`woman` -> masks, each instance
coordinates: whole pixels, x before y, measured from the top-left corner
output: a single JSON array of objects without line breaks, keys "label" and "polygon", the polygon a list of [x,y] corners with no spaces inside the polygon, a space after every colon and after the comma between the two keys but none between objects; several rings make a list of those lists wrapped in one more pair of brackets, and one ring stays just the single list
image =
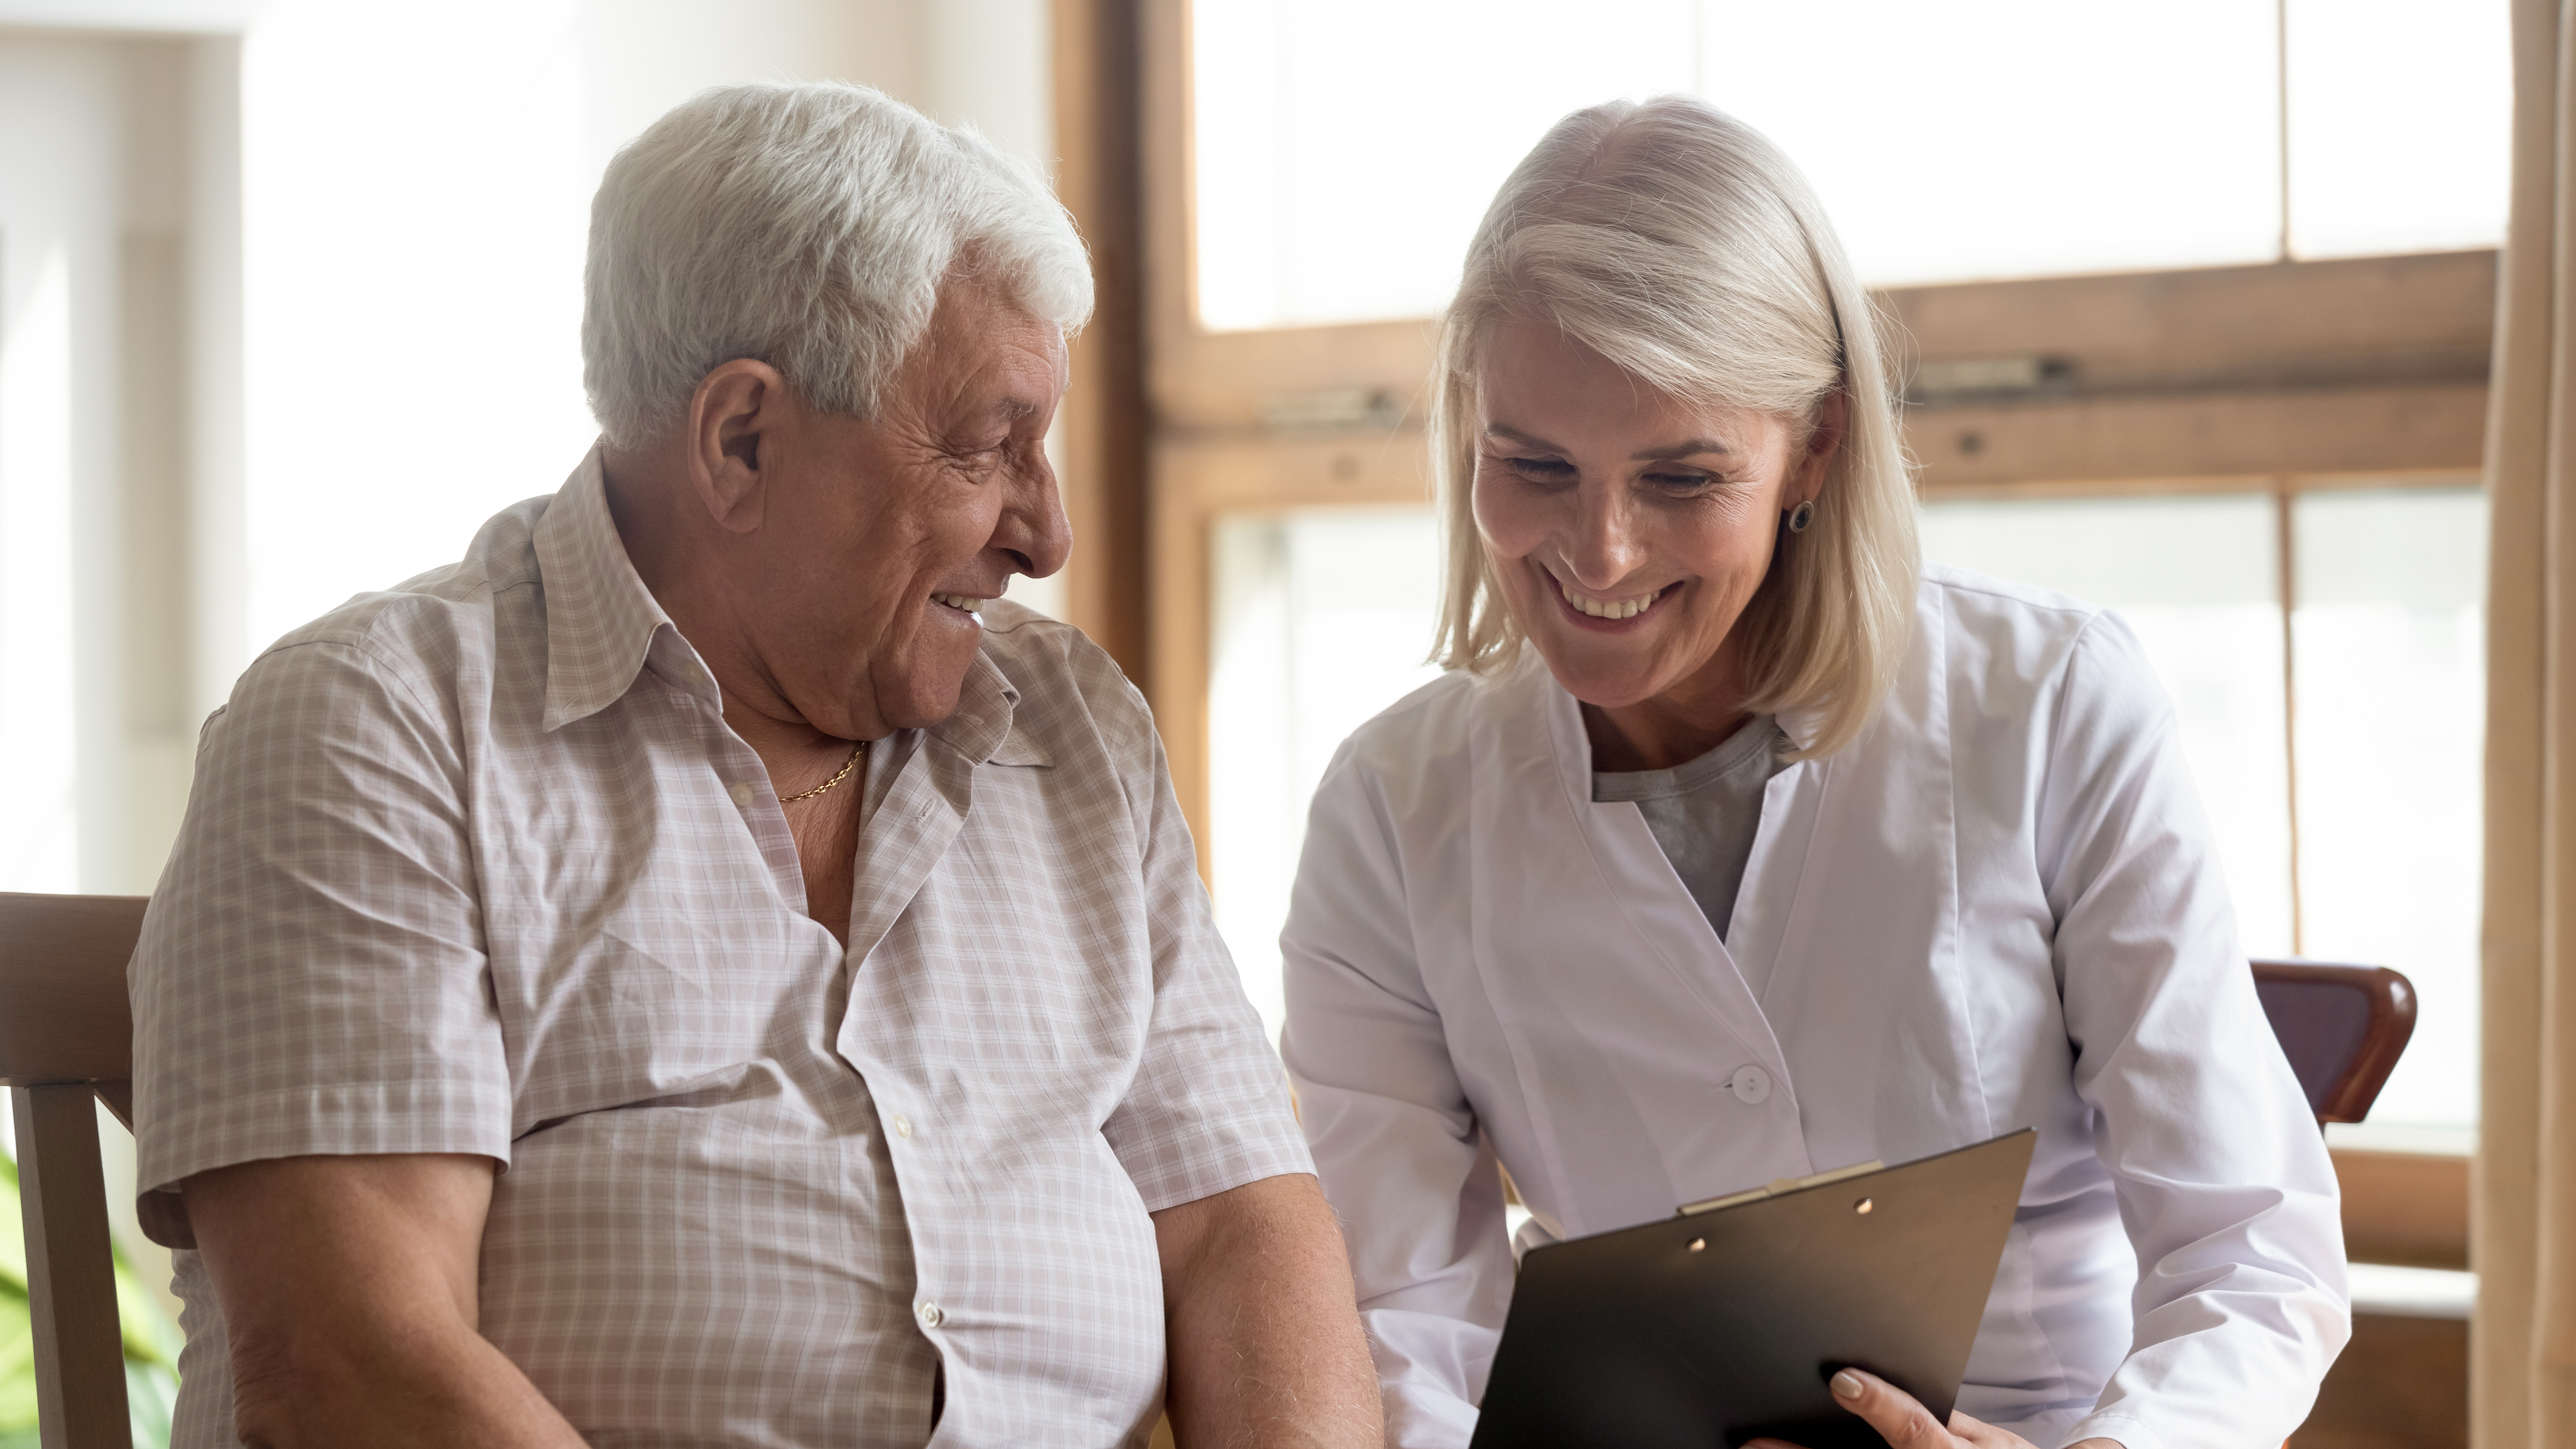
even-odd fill
[{"label": "woman", "polygon": [[[1911,495],[1876,324],[1820,209],[1794,168],[1767,140],[1700,101],[1597,106],[1560,122],[1504,185],[1473,242],[1437,360],[1432,435],[1450,542],[1440,678],[1356,732],[1319,787],[1287,930],[1287,1056],[1326,1189],[1344,1219],[1396,1444],[1464,1445],[1514,1280],[1498,1160],[1532,1214],[1523,1244],[1668,1217],[1679,1204],[1870,1159],[1902,1162],[2030,1126],[2039,1145],[1952,1421],[1911,1444],[2273,1445],[2298,1423],[2348,1330],[2336,1184],[2308,1110],[2260,1011],[2169,707],[2124,625],[2069,598],[1915,562]],[[1853,1373],[1835,1389],[1892,1440],[1922,1411],[1892,1387]]]}]

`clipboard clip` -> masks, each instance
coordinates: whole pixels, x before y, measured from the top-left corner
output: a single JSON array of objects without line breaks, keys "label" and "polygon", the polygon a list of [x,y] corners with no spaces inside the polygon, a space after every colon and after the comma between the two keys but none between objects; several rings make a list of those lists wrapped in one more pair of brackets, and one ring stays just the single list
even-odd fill
[{"label": "clipboard clip", "polygon": [[1683,1205],[1676,1209],[1675,1217],[1685,1217],[1855,1178],[1884,1170],[1883,1160],[1872,1160],[1799,1178],[1778,1178],[1763,1186]]}]

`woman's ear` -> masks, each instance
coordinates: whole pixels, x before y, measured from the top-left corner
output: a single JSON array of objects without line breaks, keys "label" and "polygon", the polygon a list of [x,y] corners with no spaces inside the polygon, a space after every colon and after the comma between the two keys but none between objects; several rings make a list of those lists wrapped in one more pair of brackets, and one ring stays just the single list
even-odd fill
[{"label": "woman's ear", "polygon": [[751,359],[736,359],[720,365],[704,376],[693,395],[688,418],[689,437],[688,468],[692,489],[715,522],[728,531],[745,534],[758,530],[765,516],[766,450],[792,403],[783,378],[770,364]]},{"label": "woman's ear", "polygon": [[1819,497],[1833,461],[1843,442],[1848,424],[1849,411],[1846,391],[1839,385],[1818,402],[1815,420],[1808,429],[1802,455],[1797,459],[1785,500],[1788,506],[1814,501]]}]

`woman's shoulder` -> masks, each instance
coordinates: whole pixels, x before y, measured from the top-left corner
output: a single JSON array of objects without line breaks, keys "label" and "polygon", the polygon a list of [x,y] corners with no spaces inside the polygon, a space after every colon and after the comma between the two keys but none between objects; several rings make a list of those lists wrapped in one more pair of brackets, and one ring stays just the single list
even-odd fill
[{"label": "woman's shoulder", "polygon": [[2135,642],[2126,623],[2108,608],[2047,587],[1994,577],[1951,565],[1927,562],[1922,569],[1918,605],[1928,622],[1936,622],[1951,645],[1946,651],[1955,669],[1964,660],[2005,659],[2042,676],[2057,674],[2071,653],[2084,644],[2130,646]]},{"label": "woman's shoulder", "polygon": [[1460,669],[1449,670],[1399,699],[1353,730],[1341,749],[1335,765],[1356,767],[1374,773],[1410,773],[1446,754],[1463,754],[1467,747],[1469,726],[1477,696],[1497,681]]},{"label": "woman's shoulder", "polygon": [[1953,566],[1927,563],[1923,568],[1920,601],[1924,623],[1937,627],[1943,636],[1940,657],[1951,691],[1972,690],[1996,713],[2014,714],[2006,699],[2013,696],[2035,710],[2057,700],[2081,710],[2100,709],[2152,715],[2165,707],[2164,693],[2137,637],[2115,611],[2054,589],[2001,579]]},{"label": "woman's shoulder", "polygon": [[1919,587],[1923,601],[1961,619],[2036,634],[2073,636],[2106,611],[2101,606],[2043,586],[2000,578],[1953,565],[1927,561],[1921,567]]}]

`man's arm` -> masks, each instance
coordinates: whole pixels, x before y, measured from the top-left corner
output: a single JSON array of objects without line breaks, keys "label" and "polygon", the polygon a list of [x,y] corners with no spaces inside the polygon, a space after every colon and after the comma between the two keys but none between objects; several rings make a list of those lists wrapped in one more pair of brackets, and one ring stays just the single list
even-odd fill
[{"label": "man's arm", "polygon": [[1351,1276],[1337,1223],[1314,1177],[1300,1174],[1271,1177],[1154,1213],[1164,1285],[1170,1365],[1167,1411],[1183,1449],[1292,1446],[1376,1449],[1383,1443],[1378,1385],[1357,1315]]},{"label": "man's arm", "polygon": [[479,1253],[495,1165],[486,1157],[460,1155],[294,1156],[199,1173],[181,1185],[189,1216],[223,1310],[232,1363],[236,1432],[252,1449],[296,1449],[300,1446],[488,1446],[492,1449],[578,1449],[580,1437],[511,1362],[477,1332]]}]

